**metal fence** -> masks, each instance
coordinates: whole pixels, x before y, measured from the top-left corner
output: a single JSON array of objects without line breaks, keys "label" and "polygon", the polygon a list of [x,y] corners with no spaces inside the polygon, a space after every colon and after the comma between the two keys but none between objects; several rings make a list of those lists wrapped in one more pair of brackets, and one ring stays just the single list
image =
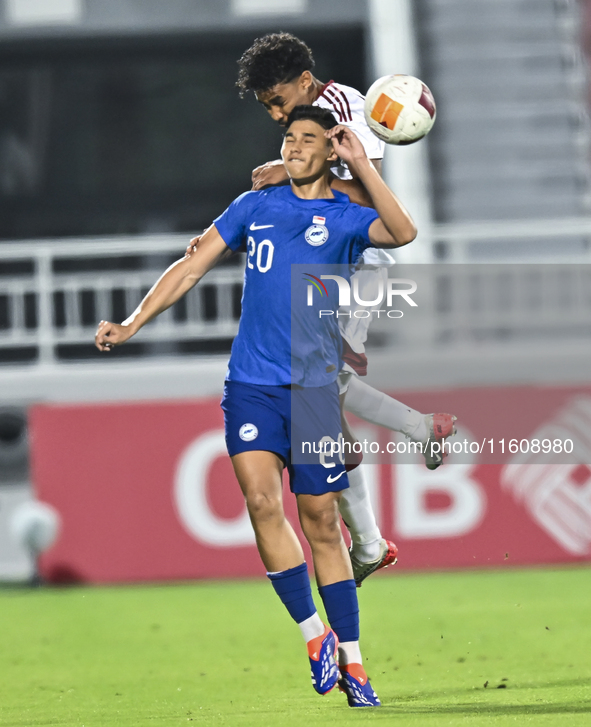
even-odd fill
[{"label": "metal fence", "polygon": [[[407,343],[423,348],[440,344],[442,340],[479,340],[492,337],[509,339],[524,335],[555,337],[557,329],[573,337],[589,329],[591,318],[591,271],[584,263],[591,263],[591,219],[574,219],[471,225],[436,225],[433,243],[435,265],[423,266],[422,283],[433,291],[424,314],[425,325]],[[131,313],[165,267],[183,254],[188,240],[186,235],[64,241],[32,241],[0,244],[0,360],[4,363],[28,363],[39,366],[58,366],[65,360],[94,358],[93,335],[99,319],[121,320]],[[180,302],[145,327],[132,354],[147,357],[165,353],[218,352],[227,351],[238,325],[243,273],[243,257],[239,256],[214,270]],[[509,262],[549,263],[536,272],[529,266],[505,264]],[[444,265],[440,262],[469,263],[497,261],[505,265]]]},{"label": "metal fence", "polygon": [[497,222],[482,222],[436,225],[433,232],[433,243],[434,259],[452,263],[498,262],[503,263],[525,262],[530,263],[591,263],[591,218],[563,218],[559,219],[523,220],[505,220]]},{"label": "metal fence", "polygon": [[[30,360],[42,365],[53,365],[64,359],[64,351],[69,351],[69,357],[85,357],[84,352],[90,353],[94,329],[100,319],[120,321],[132,312],[166,266],[183,255],[188,239],[186,235],[141,238],[80,240],[72,242],[35,241],[0,245],[0,354],[4,353],[4,361]],[[153,344],[141,353],[161,351],[163,346],[195,341],[231,339],[237,333],[243,272],[238,260],[210,272],[203,284],[190,291],[184,299],[146,326],[142,333],[142,341]]]}]

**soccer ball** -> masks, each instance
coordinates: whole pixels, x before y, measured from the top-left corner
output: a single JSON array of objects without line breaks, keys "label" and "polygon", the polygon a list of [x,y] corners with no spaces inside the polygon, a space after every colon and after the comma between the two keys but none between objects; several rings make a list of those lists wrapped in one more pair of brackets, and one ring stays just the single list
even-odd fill
[{"label": "soccer ball", "polygon": [[425,136],[433,126],[436,116],[436,106],[431,90],[419,79],[409,75],[397,74],[380,78],[374,82],[367,92],[364,108],[366,121],[373,133],[379,138],[389,144],[406,145],[416,142]]}]

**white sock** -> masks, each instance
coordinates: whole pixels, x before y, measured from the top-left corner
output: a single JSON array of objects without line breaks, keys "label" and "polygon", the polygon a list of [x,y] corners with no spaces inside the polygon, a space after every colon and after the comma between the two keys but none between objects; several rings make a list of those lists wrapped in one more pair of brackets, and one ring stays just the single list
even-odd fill
[{"label": "white sock", "polygon": [[312,616],[298,624],[300,628],[303,637],[306,642],[307,643],[313,639],[319,637],[324,633],[325,627],[317,612],[312,615]]},{"label": "white sock", "polygon": [[357,558],[363,562],[371,562],[379,556],[380,551],[381,533],[377,525],[369,494],[363,475],[363,464],[348,472],[349,488],[342,490],[339,507],[340,513],[348,528],[351,535],[353,550]]},{"label": "white sock", "polygon": [[353,641],[349,642],[341,642],[339,645],[339,665],[342,666],[352,663],[357,663],[362,664],[362,659],[360,651],[359,642],[357,641]]},{"label": "white sock", "polygon": [[351,376],[345,400],[345,409],[359,417],[374,424],[396,431],[400,432],[416,441],[424,441],[427,436],[427,432],[423,414],[394,399],[362,382],[357,376]]},{"label": "white sock", "polygon": [[376,560],[380,554],[380,549],[381,537],[367,544],[352,542],[352,549],[357,559],[363,563],[370,563]]},{"label": "white sock", "polygon": [[420,420],[417,425],[408,435],[412,441],[419,442],[424,442],[427,438],[429,433],[426,424],[424,415],[421,415]]}]

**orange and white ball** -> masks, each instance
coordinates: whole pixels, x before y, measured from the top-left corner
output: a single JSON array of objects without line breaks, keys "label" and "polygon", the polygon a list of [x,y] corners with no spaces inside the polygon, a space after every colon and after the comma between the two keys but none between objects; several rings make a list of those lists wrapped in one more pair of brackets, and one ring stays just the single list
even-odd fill
[{"label": "orange and white ball", "polygon": [[372,132],[379,138],[388,144],[401,145],[411,144],[421,139],[432,129],[436,116],[436,105],[430,89],[419,79],[408,75],[396,74],[380,78],[374,82],[367,92],[364,108],[365,118]]}]

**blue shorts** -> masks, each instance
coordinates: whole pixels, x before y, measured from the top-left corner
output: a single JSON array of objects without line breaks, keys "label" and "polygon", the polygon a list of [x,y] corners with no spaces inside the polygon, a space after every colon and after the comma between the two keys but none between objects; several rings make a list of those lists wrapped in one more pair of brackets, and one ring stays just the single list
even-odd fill
[{"label": "blue shorts", "polygon": [[319,495],[343,490],[349,486],[344,464],[338,454],[330,451],[330,442],[342,442],[341,419],[337,382],[323,387],[309,388],[282,386],[265,386],[232,381],[226,381],[221,404],[224,414],[226,443],[230,457],[243,452],[260,450],[273,452],[283,460],[289,471],[291,491],[297,494],[308,494]]}]

